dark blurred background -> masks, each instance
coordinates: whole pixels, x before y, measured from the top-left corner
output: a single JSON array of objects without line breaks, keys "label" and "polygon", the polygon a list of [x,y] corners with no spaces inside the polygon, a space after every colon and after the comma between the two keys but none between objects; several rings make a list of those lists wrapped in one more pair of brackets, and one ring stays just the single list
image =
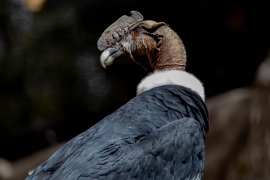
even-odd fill
[{"label": "dark blurred background", "polygon": [[270,44],[269,9],[266,3],[255,1],[251,2],[238,0],[230,1],[173,1],[117,0],[113,1],[103,0],[1,0],[0,5],[0,157],[10,162],[14,162],[39,150],[67,140],[85,130],[135,96],[136,86],[147,73],[129,59],[123,59],[106,70],[102,68],[99,62],[100,53],[97,49],[96,44],[99,37],[106,28],[124,14],[129,15],[131,10],[136,10],[142,13],[145,19],[165,22],[180,35],[186,47],[188,60],[187,65],[187,70],[195,75],[204,83],[207,99],[236,88],[248,87],[253,82],[256,70],[266,57]]}]

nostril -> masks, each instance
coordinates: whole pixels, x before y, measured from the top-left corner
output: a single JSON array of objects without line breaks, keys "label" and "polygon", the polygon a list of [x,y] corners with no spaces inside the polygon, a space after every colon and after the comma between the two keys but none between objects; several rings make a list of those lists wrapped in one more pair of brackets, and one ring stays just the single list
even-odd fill
[{"label": "nostril", "polygon": [[120,44],[119,44],[121,49],[123,49],[123,51],[126,51],[126,49],[121,42]]}]

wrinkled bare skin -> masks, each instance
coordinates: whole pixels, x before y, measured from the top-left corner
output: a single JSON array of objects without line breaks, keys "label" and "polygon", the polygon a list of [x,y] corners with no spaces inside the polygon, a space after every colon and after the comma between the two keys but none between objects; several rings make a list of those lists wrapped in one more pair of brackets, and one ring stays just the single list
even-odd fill
[{"label": "wrinkled bare skin", "polygon": [[[185,70],[186,62],[186,53],[185,48],[181,40],[177,34],[163,22],[156,22],[151,20],[147,20],[143,21],[143,16],[138,12],[132,10],[132,16],[128,18],[128,16],[123,16],[105,30],[100,38],[98,42],[98,46],[99,50],[107,51],[105,57],[103,54],[101,62],[104,67],[111,65],[114,60],[123,54],[127,55],[133,60],[145,68],[149,72],[156,70],[169,70],[167,69]],[[134,18],[134,14],[136,15],[137,19]],[[117,49],[113,51],[112,49]]]},{"label": "wrinkled bare skin", "polygon": [[156,60],[156,65],[155,69],[172,69],[185,70],[186,62],[186,51],[184,46],[181,40],[177,34],[170,28],[168,26],[164,26],[160,28],[154,33],[160,38],[160,46],[158,47],[160,50],[157,61]]}]

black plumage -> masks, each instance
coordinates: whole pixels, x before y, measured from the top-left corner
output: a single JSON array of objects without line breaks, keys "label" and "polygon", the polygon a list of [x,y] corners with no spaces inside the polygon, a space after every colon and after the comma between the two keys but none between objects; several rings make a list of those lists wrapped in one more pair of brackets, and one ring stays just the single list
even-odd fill
[{"label": "black plumage", "polygon": [[164,85],[149,90],[135,97],[110,115],[106,117],[86,131],[73,138],[36,169],[26,180],[45,179],[67,179],[65,180],[84,179],[114,179],[123,180],[132,179],[136,180],[149,179],[157,180],[162,179],[202,179],[202,173],[204,166],[204,136],[209,127],[208,114],[206,107],[202,99],[198,94],[186,87],[174,85]]}]

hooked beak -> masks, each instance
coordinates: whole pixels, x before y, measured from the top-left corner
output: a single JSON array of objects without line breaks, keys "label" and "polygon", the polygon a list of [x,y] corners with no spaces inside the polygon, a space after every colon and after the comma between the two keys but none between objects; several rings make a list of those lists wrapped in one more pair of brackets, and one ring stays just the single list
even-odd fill
[{"label": "hooked beak", "polygon": [[120,44],[117,44],[113,46],[104,50],[101,55],[100,58],[101,65],[106,69],[106,66],[112,65],[115,60],[116,59],[124,53],[123,49]]}]

